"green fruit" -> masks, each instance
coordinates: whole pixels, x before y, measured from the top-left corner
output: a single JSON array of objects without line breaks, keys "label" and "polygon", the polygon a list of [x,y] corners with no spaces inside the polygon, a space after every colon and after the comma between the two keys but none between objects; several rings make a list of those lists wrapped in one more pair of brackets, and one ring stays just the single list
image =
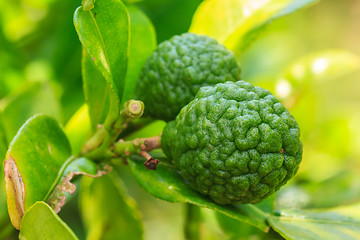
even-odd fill
[{"label": "green fruit", "polygon": [[137,87],[137,99],[142,100],[145,104],[145,115],[149,115],[158,119],[162,119],[167,121],[174,120],[181,108],[191,101],[200,87],[206,86],[228,81],[238,81],[240,76],[240,68],[234,55],[222,45],[218,43],[215,39],[190,33],[186,33],[179,36],[175,36],[169,40],[162,43],[159,46],[147,60],[140,75]]},{"label": "green fruit", "polygon": [[180,170],[182,175],[192,188],[204,195],[209,195],[217,204],[242,203],[256,203],[278,190],[283,185],[296,173],[302,158],[302,144],[299,138],[300,134],[299,126],[289,112],[269,91],[243,81],[222,83],[209,87],[202,87],[193,100],[181,110],[175,121],[169,122],[163,131],[162,140],[162,147],[165,153]]}]

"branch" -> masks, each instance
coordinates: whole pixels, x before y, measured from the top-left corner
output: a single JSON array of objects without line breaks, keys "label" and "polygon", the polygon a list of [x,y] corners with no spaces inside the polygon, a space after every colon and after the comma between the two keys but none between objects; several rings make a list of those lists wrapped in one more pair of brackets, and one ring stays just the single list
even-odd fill
[{"label": "branch", "polygon": [[124,156],[124,157],[128,156],[132,154],[140,154],[141,151],[147,152],[161,147],[161,139],[160,135],[155,137],[147,138],[138,138],[133,140],[125,141],[122,139],[113,144],[112,151],[116,156]]},{"label": "branch", "polygon": [[136,100],[129,100],[124,104],[124,108],[120,112],[118,117],[112,124],[99,124],[94,134],[84,145],[82,152],[85,157],[96,160],[98,159],[105,158],[113,157],[113,155],[109,148],[116,140],[123,130],[124,131],[127,127],[127,123],[130,121],[141,117],[144,111],[144,106],[143,102]]},{"label": "branch", "polygon": [[113,145],[112,150],[116,157],[122,157],[126,158],[132,154],[138,154],[144,157],[146,160],[143,165],[149,170],[156,170],[157,165],[160,161],[157,159],[152,158],[147,152],[161,147],[161,139],[160,135],[155,137],[147,138],[139,138],[132,140],[128,141],[120,140]]}]

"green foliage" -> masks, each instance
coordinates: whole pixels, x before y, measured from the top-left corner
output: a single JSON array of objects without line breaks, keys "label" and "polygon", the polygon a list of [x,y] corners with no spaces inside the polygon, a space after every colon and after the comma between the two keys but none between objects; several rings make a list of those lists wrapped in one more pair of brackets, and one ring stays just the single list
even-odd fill
[{"label": "green foliage", "polygon": [[358,239],[360,236],[360,211],[360,207],[358,203],[357,205],[342,207],[326,210],[323,209],[319,210],[315,209],[309,210],[283,210],[276,212],[276,215],[270,217],[269,220],[270,225],[282,236],[287,239]]},{"label": "green foliage", "polygon": [[88,109],[87,105],[83,105],[72,117],[67,123],[64,129],[65,132],[70,142],[71,148],[74,155],[80,154],[81,150],[81,149],[87,138],[91,129],[90,126],[90,121]]},{"label": "green foliage", "polygon": [[23,214],[38,200],[46,200],[58,182],[71,154],[70,145],[64,133],[58,124],[56,120],[45,115],[35,115],[24,124],[10,144],[5,161],[5,170],[6,190],[8,198],[8,202],[9,214],[13,224],[18,228]]},{"label": "green foliage", "polygon": [[[125,5],[120,1],[115,0],[111,1],[99,1],[95,2],[95,7],[91,10],[86,11],[80,7],[75,11],[74,18],[74,23],[80,39],[89,56],[83,55],[87,65],[91,63],[87,61],[92,61],[100,71],[108,84],[95,85],[97,81],[92,81],[91,75],[85,79],[85,85],[93,83],[89,88],[95,92],[95,94],[91,91],[87,92],[87,99],[95,97],[91,102],[96,103],[100,96],[106,97],[105,92],[108,92],[110,101],[109,119],[115,120],[120,110],[120,100],[123,94],[122,90],[124,87],[126,74],[128,53],[129,31],[129,17]],[[90,113],[96,110],[96,104],[90,106]],[[99,114],[95,112],[94,114],[90,114],[90,118]],[[95,126],[100,122],[93,120],[92,121]],[[101,100],[102,107],[106,104]],[[92,68],[95,71],[94,65]],[[103,116],[100,113],[100,118]]]},{"label": "green foliage", "polygon": [[[83,49],[82,62],[82,67],[84,87],[84,91],[86,102],[88,106],[88,110],[91,123],[91,129],[94,131],[99,123],[103,123],[109,110],[109,95],[111,96],[110,90],[108,89],[106,81],[100,71],[98,71],[96,66],[87,52],[86,49]],[[117,107],[113,110],[114,114],[118,110]]]},{"label": "green foliage", "polygon": [[[282,16],[293,12],[315,2],[317,0],[272,0],[268,1],[254,0],[239,1],[235,0],[226,1],[218,0],[208,0],[202,2],[195,13],[189,31],[200,34],[205,34],[214,38],[236,53],[237,55],[241,54],[264,29],[270,22]],[[212,14],[216,12],[217,14]]]},{"label": "green foliage", "polygon": [[29,208],[23,218],[21,225],[21,230],[19,235],[19,239],[23,240],[32,239],[44,240],[48,239],[52,239],[56,240],[59,239],[74,240],[78,239],[68,226],[66,225],[46,203],[42,202],[37,202]]},{"label": "green foliage", "polygon": [[129,59],[126,80],[125,84],[122,98],[122,102],[129,100],[133,97],[136,88],[136,84],[140,74],[141,69],[149,55],[153,52],[156,47],[156,36],[154,28],[150,21],[144,13],[135,6],[129,5],[131,6],[127,6],[128,11],[130,20],[130,28],[129,55]]},{"label": "green foliage", "polygon": [[[359,51],[358,40],[350,37],[360,27],[348,10],[358,8],[356,1],[322,1],[319,5],[304,12],[292,14],[319,1],[313,0],[226,1],[216,0],[95,0],[74,1],[18,0],[1,3],[0,40],[0,154],[2,158],[0,168],[0,239],[77,239],[74,232],[82,239],[222,239],[226,236],[233,239],[360,239],[359,200],[359,172],[360,142],[359,80],[360,59],[354,52]],[[269,102],[273,109],[260,114],[261,123],[266,121],[272,129],[264,129],[257,123],[247,132],[255,121],[254,114],[246,118],[249,108],[242,108],[237,135],[230,141],[220,141],[230,136],[229,130],[234,124],[221,122],[226,116],[228,98],[241,97],[241,91],[227,90],[218,100],[222,105],[212,102],[185,107],[183,123],[170,122],[161,138],[165,153],[160,149],[160,136],[166,123],[152,118],[134,119],[144,110],[142,104],[130,99],[144,94],[135,89],[145,61],[155,51],[157,43],[188,32],[213,38],[231,50],[241,64],[244,79],[269,90],[293,115],[301,127],[304,155],[298,175],[275,194],[256,204],[233,204],[220,205],[190,187],[198,183],[193,178],[186,180],[183,168],[189,162],[178,154],[186,148],[186,158],[208,140],[210,147],[221,146],[206,159],[213,163],[209,174],[198,164],[186,170],[189,174],[198,171],[208,180],[221,181],[228,171],[247,170],[242,164],[243,157],[225,159],[234,147],[248,152],[253,148],[267,157],[257,157],[263,161],[255,173],[262,175],[267,187],[280,187],[272,159],[290,166],[288,153],[296,154],[299,146],[297,124],[291,137],[278,135],[285,131],[279,119],[295,122],[286,109],[284,119],[278,116],[278,101],[271,95],[261,99]],[[216,59],[202,55],[200,46],[185,54],[201,64],[212,67]],[[171,101],[166,97],[156,103],[145,102],[145,109],[164,109]],[[222,171],[220,162],[230,160],[233,168]],[[297,171],[297,163],[291,166],[286,181]],[[208,134],[193,130],[202,124],[207,127]],[[179,210],[186,206],[185,220],[179,220]],[[143,92],[147,93],[160,79],[154,80]],[[252,187],[251,191],[264,190],[262,183]],[[186,96],[184,92],[177,90],[176,100]],[[181,53],[185,44],[181,42],[176,50]],[[235,187],[244,187],[246,180],[238,183]],[[178,104],[176,113],[186,104]],[[160,93],[147,94],[153,99]],[[266,141],[254,145],[259,138]],[[190,101],[199,87],[193,90]],[[174,136],[167,141],[169,133]]]},{"label": "green foliage", "polygon": [[35,82],[35,83],[27,85],[17,93],[10,95],[3,100],[2,118],[4,133],[8,142],[9,142],[13,139],[20,127],[24,124],[26,120],[33,116],[34,114],[41,113],[46,114],[53,117],[58,120],[60,119],[60,108],[59,103],[55,96],[53,91],[50,85],[46,83]]},{"label": "green foliage", "polygon": [[[132,158],[129,162],[129,166],[136,179],[144,189],[156,197],[170,202],[181,203],[188,203],[207,208],[220,212],[237,220],[243,222],[253,225],[264,231],[268,228],[266,224],[266,213],[265,213],[254,205],[249,204],[249,205],[244,204],[236,205],[220,205],[216,204],[209,199],[192,190],[182,179],[181,175],[178,172],[172,165],[162,164],[159,165],[156,171],[148,172],[143,166],[142,162]],[[154,186],[153,181],[158,184]]]},{"label": "green foliage", "polygon": [[94,179],[87,177],[82,179],[81,188],[81,197],[80,201],[82,217],[88,233],[87,235],[87,239],[120,239],[118,240],[127,239],[142,239],[143,231],[140,215],[135,204],[134,200],[127,196],[122,181],[114,174],[96,179]]}]

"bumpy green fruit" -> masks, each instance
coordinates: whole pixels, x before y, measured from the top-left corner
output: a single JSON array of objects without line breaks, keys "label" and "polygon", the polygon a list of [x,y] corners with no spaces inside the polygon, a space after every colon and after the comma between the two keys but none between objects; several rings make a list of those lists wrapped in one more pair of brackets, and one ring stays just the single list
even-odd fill
[{"label": "bumpy green fruit", "polygon": [[218,204],[241,203],[256,203],[278,190],[283,185],[296,173],[302,158],[302,144],[299,138],[300,134],[299,126],[289,112],[269,91],[242,81],[221,83],[211,87],[202,87],[193,100],[181,110],[175,121],[169,122],[163,131],[162,140],[162,146],[165,153],[180,170],[182,175],[192,188],[204,195],[210,196]]},{"label": "bumpy green fruit", "polygon": [[167,121],[174,120],[181,108],[191,101],[200,87],[222,83],[228,81],[238,81],[240,76],[240,68],[234,55],[222,45],[218,43],[215,39],[190,33],[186,33],[179,36],[175,36],[169,40],[162,43],[159,46],[147,60],[143,68],[138,81],[136,98],[145,102],[145,114],[158,119],[162,119]]}]

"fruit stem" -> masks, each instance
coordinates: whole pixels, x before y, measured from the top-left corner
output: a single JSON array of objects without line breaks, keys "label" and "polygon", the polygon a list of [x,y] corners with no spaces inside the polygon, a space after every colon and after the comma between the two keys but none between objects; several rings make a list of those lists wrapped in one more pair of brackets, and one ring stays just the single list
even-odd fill
[{"label": "fruit stem", "polygon": [[114,144],[112,148],[113,153],[118,156],[122,156],[124,157],[128,156],[132,154],[139,154],[143,151],[147,152],[161,147],[161,137],[159,136],[154,136],[156,137],[146,138],[137,138],[133,140],[125,141],[121,139],[115,143]]},{"label": "fruit stem", "polygon": [[114,155],[110,149],[109,149],[113,144],[121,133],[123,131],[127,128],[128,122],[141,117],[144,111],[144,105],[141,101],[135,100],[129,100],[124,104],[124,108],[120,112],[119,116],[110,125],[107,121],[105,124],[100,124],[97,129],[93,136],[86,142],[82,150],[83,156],[95,160],[99,160],[101,159],[114,157]]},{"label": "fruit stem", "polygon": [[132,154],[137,154],[142,156],[147,159],[146,160],[144,164],[147,169],[156,170],[156,167],[159,162],[159,160],[152,158],[147,152],[161,147],[161,137],[159,136],[154,136],[156,137],[146,138],[138,138],[133,140],[125,141],[122,139],[113,144],[112,151],[116,157],[119,157],[126,158]]}]

